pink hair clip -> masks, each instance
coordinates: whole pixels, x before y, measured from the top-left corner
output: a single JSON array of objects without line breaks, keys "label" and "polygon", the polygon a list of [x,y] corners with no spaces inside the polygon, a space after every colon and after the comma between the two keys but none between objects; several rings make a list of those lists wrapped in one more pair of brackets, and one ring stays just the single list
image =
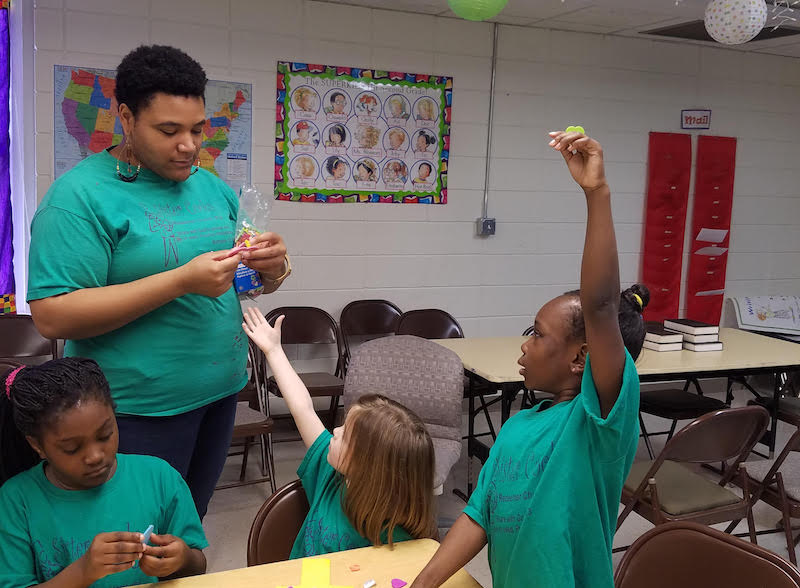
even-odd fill
[{"label": "pink hair clip", "polygon": [[6,395],[10,400],[10,395],[11,387],[13,384],[14,380],[17,375],[25,366],[19,366],[13,370],[9,373],[5,380],[5,389]]}]

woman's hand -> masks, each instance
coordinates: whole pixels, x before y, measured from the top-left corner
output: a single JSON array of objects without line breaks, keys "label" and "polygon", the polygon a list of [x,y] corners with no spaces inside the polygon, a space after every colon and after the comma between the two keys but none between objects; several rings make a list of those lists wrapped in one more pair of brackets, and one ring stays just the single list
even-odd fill
[{"label": "woman's hand", "polygon": [[284,317],[283,315],[279,316],[275,322],[274,328],[270,325],[263,315],[254,307],[250,307],[244,313],[244,321],[242,324],[243,329],[250,339],[254,341],[263,352],[268,355],[273,351],[281,348],[281,327]]},{"label": "woman's hand", "polygon": [[237,267],[242,258],[242,253],[223,259],[225,251],[217,251],[199,255],[177,269],[180,273],[182,288],[186,293],[198,294],[210,297],[219,297],[231,288]]},{"label": "woman's hand", "polygon": [[269,279],[275,279],[280,277],[285,271],[285,257],[287,250],[282,237],[276,233],[268,232],[264,232],[256,235],[251,241],[251,245],[258,248],[256,249],[242,252],[242,261],[245,265],[258,272]]},{"label": "woman's hand", "polygon": [[560,151],[566,162],[573,179],[587,192],[595,190],[606,185],[602,148],[597,141],[581,133],[573,132],[556,131],[548,133],[551,138],[549,145],[554,149]]}]

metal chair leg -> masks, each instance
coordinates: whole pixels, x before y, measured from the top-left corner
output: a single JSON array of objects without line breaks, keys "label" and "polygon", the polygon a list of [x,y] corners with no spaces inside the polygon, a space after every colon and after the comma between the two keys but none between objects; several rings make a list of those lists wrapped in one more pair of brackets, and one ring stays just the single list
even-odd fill
[{"label": "metal chair leg", "polygon": [[639,418],[641,433],[645,443],[650,459],[654,459],[654,455],[651,443],[646,428],[644,424],[643,419],[641,412],[639,414]]},{"label": "metal chair leg", "polygon": [[246,437],[244,441],[244,445],[242,463],[239,480],[244,482],[246,471],[249,451],[249,447],[251,442],[252,437]]},{"label": "metal chair leg", "polygon": [[778,488],[781,499],[783,520],[782,521],[787,544],[787,547],[789,558],[792,564],[796,566],[797,562],[795,550],[795,545],[792,537],[791,522],[791,518],[788,505],[788,501],[782,476],[779,470],[775,475]]},{"label": "metal chair leg", "polygon": [[269,476],[269,480],[272,492],[273,494],[276,490],[276,481],[274,459],[274,455],[272,439],[272,435],[270,432],[267,436],[267,449]]}]

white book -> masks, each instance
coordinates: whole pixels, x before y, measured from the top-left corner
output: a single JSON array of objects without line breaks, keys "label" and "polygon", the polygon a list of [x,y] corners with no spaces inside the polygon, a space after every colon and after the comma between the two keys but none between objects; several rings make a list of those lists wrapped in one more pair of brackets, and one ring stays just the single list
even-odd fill
[{"label": "white book", "polygon": [[645,339],[643,346],[645,348],[660,352],[673,351],[679,351],[683,348],[683,344],[681,342],[665,343],[659,343]]},{"label": "white book", "polygon": [[718,334],[693,335],[688,333],[683,333],[683,340],[690,343],[707,343],[716,342],[720,340]]},{"label": "white book", "polygon": [[683,348],[688,350],[697,352],[716,351],[721,351],[723,348],[723,344],[720,340],[716,342],[708,343],[697,343],[683,342]]},{"label": "white book", "polygon": [[719,326],[688,319],[664,319],[664,326],[665,328],[695,335],[708,334],[715,334],[719,332]]}]

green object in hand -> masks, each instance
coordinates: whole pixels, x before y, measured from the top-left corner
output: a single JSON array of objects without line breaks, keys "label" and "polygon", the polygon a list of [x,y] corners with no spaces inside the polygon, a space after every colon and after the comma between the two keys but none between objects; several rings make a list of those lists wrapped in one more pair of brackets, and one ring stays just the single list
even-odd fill
[{"label": "green object in hand", "polygon": [[581,126],[568,126],[565,130],[566,133],[575,132],[583,134],[585,134],[585,129]]}]

